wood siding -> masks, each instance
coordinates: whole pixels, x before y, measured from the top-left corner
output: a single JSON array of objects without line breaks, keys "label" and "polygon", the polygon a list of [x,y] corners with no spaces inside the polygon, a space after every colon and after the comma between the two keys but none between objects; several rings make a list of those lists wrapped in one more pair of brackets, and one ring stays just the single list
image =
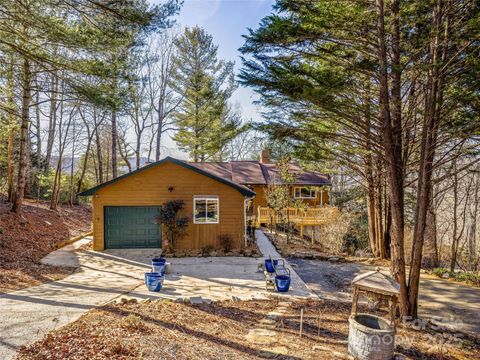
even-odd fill
[{"label": "wood siding", "polygon": [[[267,201],[265,196],[265,192],[266,186],[262,185],[253,185],[252,188],[256,195],[253,201],[253,209],[256,214],[258,207],[267,207]],[[321,191],[317,191],[317,197],[314,199],[299,199],[306,204],[313,207],[319,207],[321,202]],[[329,202],[329,191],[327,187],[323,191],[323,204],[328,206]],[[293,195],[294,187],[292,187],[291,191],[292,197]]]},{"label": "wood siding", "polygon": [[[92,197],[93,213],[94,250],[104,250],[104,206],[158,206],[170,200],[183,200],[185,204],[184,214],[190,218],[187,230],[188,234],[176,244],[176,249],[182,250],[187,249],[200,249],[205,246],[210,245],[218,248],[220,235],[227,234],[232,237],[234,248],[238,249],[243,246],[244,222],[244,214],[243,197],[239,191],[227,185],[173,163],[165,162],[102,188]],[[208,195],[219,196],[219,224],[193,224],[193,199],[195,195]],[[173,191],[169,192],[168,187],[173,187]]]}]

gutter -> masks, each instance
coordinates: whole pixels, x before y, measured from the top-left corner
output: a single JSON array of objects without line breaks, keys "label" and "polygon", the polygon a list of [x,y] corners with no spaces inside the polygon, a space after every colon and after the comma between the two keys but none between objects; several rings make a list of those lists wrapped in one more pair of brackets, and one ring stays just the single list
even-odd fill
[{"label": "gutter", "polygon": [[255,196],[251,197],[244,196],[244,234],[244,243],[245,249],[247,246],[247,218],[247,201],[254,198],[254,197]]}]

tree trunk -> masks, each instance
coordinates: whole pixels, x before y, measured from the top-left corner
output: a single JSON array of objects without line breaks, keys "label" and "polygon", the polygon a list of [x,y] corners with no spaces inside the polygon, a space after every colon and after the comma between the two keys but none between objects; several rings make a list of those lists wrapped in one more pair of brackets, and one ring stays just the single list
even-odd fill
[{"label": "tree trunk", "polygon": [[99,125],[97,119],[96,107],[93,110],[93,117],[95,128],[94,132],[95,130],[96,151],[98,167],[98,177],[97,181],[99,185],[101,183],[104,181],[103,168],[103,160],[101,142],[99,131]]},{"label": "tree trunk", "polygon": [[23,63],[22,109],[21,118],[20,143],[18,174],[17,183],[17,190],[14,202],[13,201],[12,211],[19,215],[23,202],[26,183],[27,155],[28,149],[29,126],[30,122],[29,113],[29,109],[31,101],[31,71],[29,59],[24,56]]},{"label": "tree trunk", "polygon": [[47,170],[50,166],[51,156],[53,149],[54,140],[56,135],[57,117],[57,104],[58,84],[58,80],[57,71],[53,69],[51,77],[51,95],[50,108],[49,123],[47,141],[46,155],[45,160],[44,169]]},{"label": "tree trunk", "polygon": [[445,62],[448,30],[448,18],[445,27],[445,42],[443,54],[440,60],[439,55],[439,36],[443,9],[440,1],[437,1],[433,8],[434,35],[430,43],[430,50],[429,63],[432,67],[429,74],[427,85],[427,93],[425,97],[425,111],[420,149],[419,169],[417,191],[417,201],[415,213],[415,218],[412,253],[409,280],[409,314],[415,317],[417,316],[418,293],[419,289],[420,273],[428,210],[430,206],[430,198],[433,196],[432,191],[432,181],[433,163],[435,155],[436,141],[436,136],[440,114],[440,110],[443,100],[443,76],[440,75],[439,71],[440,62]]},{"label": "tree trunk", "polygon": [[[121,139],[119,138],[118,148],[121,157],[127,166],[129,172],[132,172],[132,167],[129,159],[128,158],[127,149],[123,138]],[[122,150],[122,145],[121,141],[123,142],[125,151]]]},{"label": "tree trunk", "polygon": [[427,216],[426,226],[425,231],[424,254],[422,260],[422,267],[426,269],[432,269],[439,266],[439,262],[437,244],[437,239],[436,218],[434,204],[433,200],[433,196],[431,196]]},{"label": "tree trunk", "polygon": [[477,257],[477,220],[479,211],[480,203],[479,195],[480,185],[480,176],[477,169],[475,185],[473,208],[471,212],[471,218],[470,231],[468,240],[469,258],[470,271],[477,271],[477,266],[478,262]]},{"label": "tree trunk", "polygon": [[36,101],[35,99],[36,104],[35,108],[36,112],[36,129],[35,127],[36,148],[37,166],[41,168],[43,167],[42,160],[41,162],[42,154],[41,125],[41,121],[40,104],[39,106],[40,100],[40,87],[38,83],[37,77],[35,78],[36,92]]},{"label": "tree trunk", "polygon": [[117,177],[117,144],[118,140],[117,127],[117,114],[116,110],[113,110],[111,116],[111,138],[112,136],[111,142],[112,140],[111,147],[111,159],[112,173],[112,177],[115,178]]},{"label": "tree trunk", "polygon": [[456,266],[457,250],[457,243],[458,223],[457,218],[458,220],[458,202],[459,204],[458,195],[458,176],[456,166],[456,160],[454,160],[454,164],[453,187],[453,197],[454,201],[453,208],[453,229],[451,245],[450,271],[450,273],[454,271]]},{"label": "tree trunk", "polygon": [[371,120],[371,116],[370,105],[371,101],[370,94],[370,88],[369,83],[367,83],[365,103],[364,102],[365,110],[365,119],[366,125],[365,125],[367,133],[366,140],[365,170],[367,183],[367,203],[369,238],[370,246],[372,253],[375,257],[380,257],[380,253],[378,247],[378,236],[376,222],[377,217],[375,203],[375,184],[373,172],[372,147]]},{"label": "tree trunk", "polygon": [[161,149],[161,142],[163,130],[164,114],[164,101],[161,94],[159,98],[158,105],[158,121],[157,125],[156,144],[156,150],[155,157],[156,161],[160,161]]},{"label": "tree trunk", "polygon": [[15,134],[17,130],[17,124],[14,94],[14,58],[13,53],[11,53],[9,66],[7,76],[7,91],[8,113],[8,122],[7,167],[7,171],[8,201],[13,202],[15,198],[14,171],[15,172],[14,150],[15,144]]},{"label": "tree trunk", "polygon": [[377,217],[375,205],[374,194],[374,189],[372,185],[371,185],[369,180],[368,188],[367,201],[368,220],[369,240],[371,250],[373,255],[377,257],[379,256],[377,246],[377,242],[376,229],[377,231],[376,222]]},{"label": "tree trunk", "polygon": [[379,115],[384,137],[384,141],[385,159],[387,167],[387,177],[390,193],[390,206],[392,219],[391,234],[392,266],[392,271],[393,275],[400,285],[400,294],[399,298],[400,312],[402,316],[408,315],[408,299],[405,268],[404,243],[404,215],[403,180],[403,168],[401,154],[396,151],[399,141],[395,139],[402,133],[394,133],[392,127],[391,119],[390,115],[388,70],[385,29],[384,22],[384,5],[383,0],[376,0],[377,16],[377,30],[379,73]]}]

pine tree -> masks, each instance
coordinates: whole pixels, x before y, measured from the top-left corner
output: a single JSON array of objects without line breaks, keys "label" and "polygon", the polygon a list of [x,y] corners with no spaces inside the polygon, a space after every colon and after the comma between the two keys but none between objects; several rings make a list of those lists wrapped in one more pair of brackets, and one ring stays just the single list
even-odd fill
[{"label": "pine tree", "polygon": [[177,51],[174,61],[175,73],[172,86],[183,98],[174,115],[178,130],[174,138],[180,149],[187,151],[194,162],[222,158],[222,151],[227,143],[238,133],[240,125],[238,117],[233,116],[228,104],[228,101],[236,87],[234,80],[233,63],[217,59],[217,46],[213,44],[213,37],[200,27],[185,28],[184,32],[175,42]]}]

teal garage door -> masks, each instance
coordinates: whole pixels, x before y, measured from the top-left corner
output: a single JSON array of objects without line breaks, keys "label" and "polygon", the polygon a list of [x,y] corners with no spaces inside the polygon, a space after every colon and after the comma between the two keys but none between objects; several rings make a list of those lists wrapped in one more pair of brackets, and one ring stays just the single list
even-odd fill
[{"label": "teal garage door", "polygon": [[159,213],[160,207],[156,206],[109,206],[104,208],[104,218],[105,224],[104,228],[105,234],[105,248],[109,249],[130,248],[161,248],[161,226],[155,223],[155,218]]}]

